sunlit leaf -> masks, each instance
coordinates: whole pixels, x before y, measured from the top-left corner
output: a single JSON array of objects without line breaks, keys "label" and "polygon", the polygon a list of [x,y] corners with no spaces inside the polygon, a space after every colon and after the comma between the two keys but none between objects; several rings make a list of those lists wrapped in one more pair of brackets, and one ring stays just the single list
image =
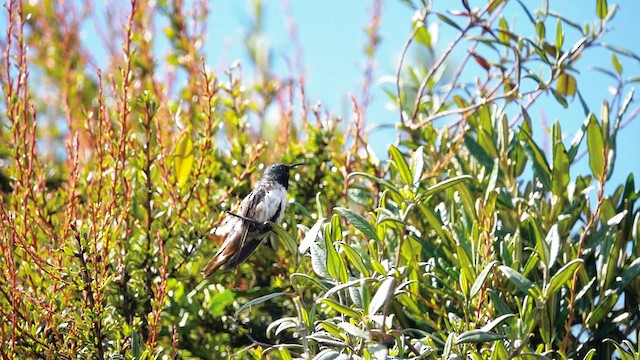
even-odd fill
[{"label": "sunlit leaf", "polygon": [[508,280],[512,282],[520,291],[525,293],[529,293],[534,286],[532,282],[522,275],[515,270],[507,266],[502,265],[498,267],[502,273],[506,276]]},{"label": "sunlit leaf", "polygon": [[390,145],[389,150],[390,155],[397,170],[400,176],[406,185],[412,185],[412,177],[410,169],[408,164],[404,156],[394,145]]},{"label": "sunlit leaf", "polygon": [[355,319],[359,319],[361,316],[359,312],[339,303],[336,301],[332,299],[322,299],[321,302],[325,304],[337,312]]},{"label": "sunlit leaf", "polygon": [[612,64],[614,68],[618,74],[622,74],[623,69],[621,64],[618,59],[616,55],[612,53],[611,55],[612,59]]},{"label": "sunlit leaf", "polygon": [[498,334],[493,332],[480,330],[470,330],[472,331],[467,331],[461,334],[456,338],[455,343],[456,345],[468,343],[480,343],[491,342],[499,340],[506,339],[506,336]]},{"label": "sunlit leaf", "polygon": [[174,158],[174,169],[178,187],[182,188],[188,180],[193,168],[194,157],[194,147],[190,132],[186,130],[178,142],[173,154]]},{"label": "sunlit leaf", "polygon": [[556,292],[562,286],[566,284],[572,277],[577,268],[582,265],[583,262],[582,259],[574,259],[566,264],[561,268],[559,269],[557,273],[552,276],[549,282],[547,292],[547,296],[549,296]]},{"label": "sunlit leaf", "polygon": [[577,88],[577,83],[575,77],[563,71],[558,77],[557,82],[557,89],[558,93],[564,96],[571,96],[575,95]]},{"label": "sunlit leaf", "polygon": [[591,115],[587,127],[587,145],[589,156],[589,163],[593,174],[597,178],[604,176],[605,169],[604,166],[604,158],[606,155],[604,152],[604,140],[601,126],[594,115]]},{"label": "sunlit leaf", "polygon": [[472,299],[479,292],[487,277],[489,273],[492,269],[498,262],[494,260],[489,263],[477,277],[472,286],[470,292],[469,298]]},{"label": "sunlit leaf", "polygon": [[317,220],[311,229],[308,230],[303,240],[300,244],[298,248],[299,253],[302,254],[306,253],[316,241],[320,232],[325,221],[325,217]]},{"label": "sunlit leaf", "polygon": [[392,277],[388,277],[380,286],[375,294],[372,299],[369,306],[368,313],[370,316],[378,312],[378,311],[386,302],[391,300],[392,295],[395,290],[395,279]]},{"label": "sunlit leaf", "polygon": [[596,0],[596,15],[601,19],[603,19],[607,17],[608,11],[608,7],[607,0]]},{"label": "sunlit leaf", "polygon": [[379,240],[376,232],[373,226],[365,218],[353,211],[349,209],[341,207],[337,207],[333,209],[338,212],[344,216],[349,222],[359,230],[366,236],[372,239]]},{"label": "sunlit leaf", "polygon": [[347,322],[340,322],[337,326],[344,330],[349,334],[366,340],[370,339],[368,333],[352,324]]}]

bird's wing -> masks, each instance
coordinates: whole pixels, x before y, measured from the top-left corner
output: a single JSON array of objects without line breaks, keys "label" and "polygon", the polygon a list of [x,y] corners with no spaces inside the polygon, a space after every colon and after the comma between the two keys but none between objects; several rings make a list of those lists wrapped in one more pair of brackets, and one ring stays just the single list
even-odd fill
[{"label": "bird's wing", "polygon": [[[251,253],[245,255],[242,261],[238,261],[239,255],[244,252],[245,244],[250,225],[252,225],[248,222],[237,218],[237,221],[233,222],[233,226],[219,250],[203,270],[204,277],[208,277],[221,267],[233,268],[246,259]],[[253,219],[255,215],[255,211],[257,206],[265,196],[266,191],[262,188],[258,187],[251,192],[241,203],[239,207],[238,214],[249,219]],[[251,252],[259,245],[259,240],[257,245],[250,244],[252,249]],[[233,217],[233,215],[226,215],[229,217]]]}]

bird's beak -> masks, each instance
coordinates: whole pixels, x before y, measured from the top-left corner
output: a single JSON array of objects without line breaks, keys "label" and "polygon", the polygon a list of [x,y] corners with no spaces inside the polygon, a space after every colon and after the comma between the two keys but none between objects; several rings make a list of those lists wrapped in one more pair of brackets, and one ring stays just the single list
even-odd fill
[{"label": "bird's beak", "polygon": [[303,162],[298,162],[300,163],[296,163],[288,165],[289,168],[291,169],[298,166],[305,165],[305,163]]}]

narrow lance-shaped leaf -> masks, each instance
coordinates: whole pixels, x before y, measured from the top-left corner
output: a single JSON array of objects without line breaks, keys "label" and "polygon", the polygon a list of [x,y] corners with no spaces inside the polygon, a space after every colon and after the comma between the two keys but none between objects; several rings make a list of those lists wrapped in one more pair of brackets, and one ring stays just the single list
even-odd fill
[{"label": "narrow lance-shaped leaf", "polygon": [[569,157],[564,146],[560,141],[554,145],[553,158],[552,183],[552,193],[561,197],[564,192],[565,192],[570,181],[570,166]]},{"label": "narrow lance-shaped leaf", "polygon": [[560,252],[560,248],[561,244],[560,241],[560,237],[557,224],[554,224],[549,231],[545,239],[545,243],[546,242],[549,249],[549,260],[548,258],[549,263],[547,269],[551,269],[555,263],[557,259]]},{"label": "narrow lance-shaped leaf", "polygon": [[364,217],[349,209],[341,207],[337,207],[333,209],[341,214],[354,226],[366,236],[372,239],[379,240],[375,230],[372,224],[367,221]]},{"label": "narrow lance-shaped leaf", "polygon": [[564,41],[564,32],[562,26],[561,20],[559,18],[557,22],[556,41],[556,45],[558,52],[562,48]]},{"label": "narrow lance-shaped leaf", "polygon": [[548,297],[563,286],[562,285],[566,284],[573,275],[575,271],[578,267],[582,265],[583,261],[582,259],[574,259],[568,263],[558,270],[558,272],[551,277],[546,293]]},{"label": "narrow lance-shaped leaf", "polygon": [[589,117],[589,122],[587,126],[587,144],[589,156],[589,162],[593,175],[598,179],[603,176],[605,171],[604,164],[604,158],[606,155],[604,152],[604,140],[601,126],[593,114]]},{"label": "narrow lance-shaped leaf", "polygon": [[507,266],[503,265],[499,267],[500,270],[507,278],[510,281],[521,291],[525,293],[530,293],[531,288],[535,285],[532,282],[522,275],[515,270]]},{"label": "narrow lance-shaped leaf", "polygon": [[551,186],[551,170],[544,154],[528,133],[524,131],[520,131],[519,134],[520,139],[523,143],[526,155],[532,162],[534,173],[543,185],[545,189],[549,189]]},{"label": "narrow lance-shaped leaf", "polygon": [[412,183],[415,186],[420,182],[424,168],[424,149],[422,145],[412,154],[411,159]]},{"label": "narrow lance-shaped leaf", "polygon": [[610,313],[616,303],[618,299],[618,293],[611,291],[606,291],[604,298],[600,301],[596,307],[590,314],[587,318],[587,324],[590,328],[594,326],[599,323],[602,319]]},{"label": "narrow lance-shaped leaf", "polygon": [[407,185],[412,185],[412,175],[406,160],[402,154],[395,146],[391,145],[389,149],[390,154],[394,164],[399,174],[403,181]]},{"label": "narrow lance-shaped leaf", "polygon": [[618,75],[622,74],[622,66],[618,59],[616,55],[612,53],[611,55],[612,59],[612,64]]},{"label": "narrow lance-shaped leaf", "polygon": [[325,244],[325,248],[327,260],[327,270],[329,275],[343,283],[348,282],[348,274],[343,260],[341,256],[337,253],[330,235],[330,229],[325,228],[324,234]]},{"label": "narrow lance-shaped leaf", "polygon": [[597,0],[596,3],[596,15],[601,19],[607,18],[606,17],[608,13],[608,7],[607,0]]},{"label": "narrow lance-shaped leaf", "polygon": [[478,275],[471,288],[469,297],[472,299],[480,290],[493,266],[497,265],[497,263],[496,259],[488,264],[487,265],[483,271]]},{"label": "narrow lance-shaped leaf", "polygon": [[178,187],[181,188],[185,185],[192,171],[194,159],[194,147],[191,138],[190,132],[186,131],[179,140],[174,152],[174,169]]},{"label": "narrow lance-shaped leaf", "polygon": [[467,343],[480,343],[491,342],[504,339],[507,337],[493,332],[480,330],[470,330],[472,331],[467,331],[461,334],[456,338],[455,343],[457,345]]},{"label": "narrow lance-shaped leaf", "polygon": [[370,339],[368,333],[356,326],[350,323],[344,322],[342,322],[338,324],[339,325],[337,326],[344,330],[349,334],[366,340]]},{"label": "narrow lance-shaped leaf", "polygon": [[302,254],[306,253],[312,245],[317,239],[323,224],[324,224],[325,218],[320,218],[306,234],[304,240],[300,244],[298,248],[299,253]]},{"label": "narrow lance-shaped leaf", "polygon": [[360,315],[357,311],[350,308],[331,299],[322,299],[321,302],[328,306],[337,312],[355,319],[359,319]]},{"label": "narrow lance-shaped leaf", "polygon": [[370,276],[370,271],[371,265],[369,261],[367,261],[368,266],[365,265],[364,258],[359,254],[349,245],[344,243],[339,243],[342,248],[349,261],[362,275],[366,276]]},{"label": "narrow lance-shaped leaf", "polygon": [[468,180],[472,179],[472,177],[468,175],[462,175],[442,181],[427,188],[425,192],[420,194],[420,200],[426,199],[429,196],[443,191],[458,184]]},{"label": "narrow lance-shaped leaf", "polygon": [[389,276],[381,285],[372,299],[370,303],[368,311],[369,315],[375,314],[386,302],[390,300],[392,294],[395,290],[394,286],[395,284],[395,278]]}]

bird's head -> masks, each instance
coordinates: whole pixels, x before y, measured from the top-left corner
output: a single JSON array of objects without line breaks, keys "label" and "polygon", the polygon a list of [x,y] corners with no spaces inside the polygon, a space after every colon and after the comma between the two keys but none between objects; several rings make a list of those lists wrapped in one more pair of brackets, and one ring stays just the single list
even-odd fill
[{"label": "bird's head", "polygon": [[286,164],[280,163],[275,163],[267,167],[262,178],[267,181],[274,181],[280,184],[286,188],[288,188],[289,175],[291,169],[298,166],[303,165],[303,163]]}]

